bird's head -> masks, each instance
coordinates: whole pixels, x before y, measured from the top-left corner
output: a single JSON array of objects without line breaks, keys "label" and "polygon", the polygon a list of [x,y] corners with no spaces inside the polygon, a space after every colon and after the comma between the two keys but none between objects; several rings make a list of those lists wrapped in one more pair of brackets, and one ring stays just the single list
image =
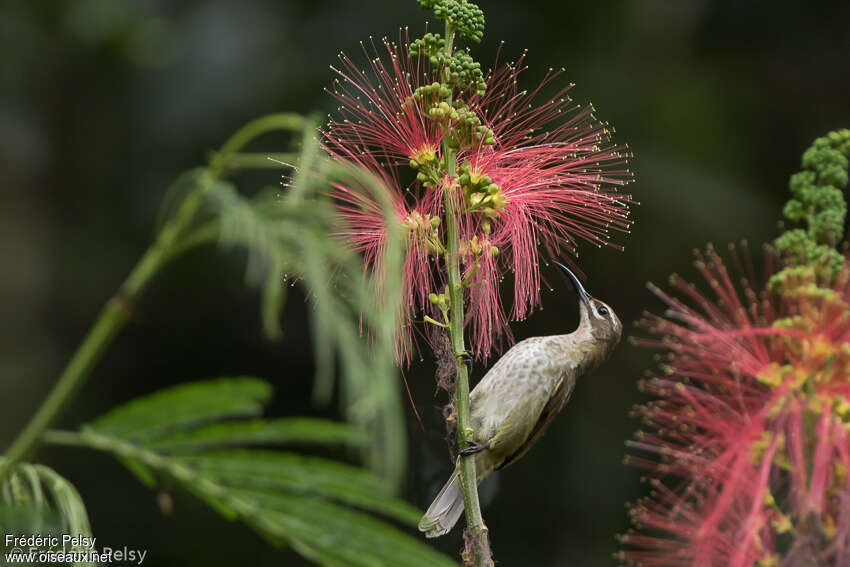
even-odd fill
[{"label": "bird's head", "polygon": [[591,296],[585,289],[577,277],[569,268],[558,262],[553,262],[567,275],[579,297],[579,302],[581,317],[579,330],[589,333],[595,343],[602,345],[611,350],[619,343],[622,332],[622,324],[612,308],[605,303]]}]

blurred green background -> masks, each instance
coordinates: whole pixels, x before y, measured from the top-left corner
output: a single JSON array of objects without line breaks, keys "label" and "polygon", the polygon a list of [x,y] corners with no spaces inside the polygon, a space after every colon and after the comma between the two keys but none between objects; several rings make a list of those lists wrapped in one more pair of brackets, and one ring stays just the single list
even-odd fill
[{"label": "blurred green background", "polygon": [[[249,119],[274,111],[329,112],[334,104],[324,92],[337,51],[358,55],[358,40],[396,34],[400,25],[421,33],[427,15],[413,1],[249,0],[236,1],[9,1],[0,4],[0,174],[3,189],[0,210],[0,323],[3,333],[0,355],[0,443],[7,444],[46,393],[103,302],[113,293],[151,238],[159,202],[177,173],[204,161],[208,152]],[[579,260],[591,292],[612,305],[626,324],[660,305],[645,289],[646,280],[663,283],[673,270],[689,275],[693,248],[748,239],[754,249],[775,235],[789,175],[798,169],[800,154],[816,136],[850,123],[850,4],[844,2],[799,3],[636,0],[587,2],[481,1],[489,23],[484,41],[474,52],[486,67],[501,39],[511,58],[529,48],[527,86],[551,67],[565,66],[577,101],[595,103],[600,118],[616,126],[615,141],[631,145],[636,182],[629,189],[641,203],[624,252],[585,248]],[[639,425],[627,413],[640,398],[635,383],[652,362],[652,353],[623,344],[608,365],[580,382],[570,405],[528,457],[484,483],[482,498],[497,560],[503,565],[612,565],[616,534],[628,528],[624,503],[645,493],[637,472],[621,465],[625,441]],[[256,293],[245,288],[242,258],[208,249],[167,270],[135,308],[135,316],[62,422],[71,427],[135,396],[179,381],[231,374],[252,374],[271,379],[278,391],[274,413],[334,415],[334,409],[316,410],[310,400],[312,368],[303,297],[290,300],[284,316],[284,342],[273,345],[262,339]],[[243,526],[225,523],[193,499],[177,495],[172,515],[162,515],[156,498],[106,455],[44,449],[43,457],[76,484],[88,504],[95,534],[102,543],[149,548],[151,565],[305,564],[295,553],[273,551]],[[427,356],[406,372],[425,430],[409,414],[410,463],[405,498],[424,509],[450,471],[439,410],[445,399],[434,395],[433,361]],[[571,331],[576,322],[576,298],[559,277],[547,273],[555,291],[544,293],[544,309],[513,328],[517,338]],[[461,545],[459,529],[436,544],[453,555]]]}]

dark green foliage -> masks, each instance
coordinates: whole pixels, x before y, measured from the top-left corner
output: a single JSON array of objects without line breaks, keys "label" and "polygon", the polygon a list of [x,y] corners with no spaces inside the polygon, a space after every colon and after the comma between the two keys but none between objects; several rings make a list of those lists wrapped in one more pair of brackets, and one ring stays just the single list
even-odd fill
[{"label": "dark green foliage", "polygon": [[[451,561],[373,514],[412,526],[419,520],[420,512],[392,496],[392,486],[364,469],[332,460],[271,448],[290,443],[361,444],[365,437],[348,425],[305,418],[274,420],[232,420],[236,416],[258,416],[271,397],[271,388],[260,379],[246,377],[221,379],[176,386],[117,407],[78,432],[48,432],[47,442],[87,447],[112,453],[148,486],[177,486],[208,504],[226,518],[243,522],[275,545],[289,545],[300,554],[325,566],[453,566]],[[264,444],[263,448],[246,447]]]},{"label": "dark green foliage", "polygon": [[249,377],[223,378],[208,382],[184,384],[117,407],[93,422],[90,427],[100,433],[138,442],[162,436],[172,431],[216,419],[253,416],[261,413],[264,404],[268,403],[272,393],[271,387],[264,381]]},{"label": "dark green foliage", "polygon": [[280,419],[245,420],[232,422],[216,423],[196,428],[189,432],[177,432],[167,436],[159,437],[148,445],[160,451],[178,450],[188,447],[205,449],[233,445],[247,445],[277,443],[309,443],[330,446],[342,445],[361,446],[368,442],[368,437],[362,431],[340,423],[315,419],[299,418],[282,418]]},{"label": "dark green foliage", "polygon": [[831,132],[815,140],[802,156],[802,171],[791,176],[789,185],[792,195],[783,212],[785,218],[794,223],[804,223],[807,228],[788,230],[774,241],[774,246],[789,266],[771,278],[770,285],[774,291],[780,291],[790,274],[801,278],[802,272],[797,268],[806,267],[810,268],[809,276],[826,283],[830,283],[844,265],[844,256],[834,248],[844,235],[844,225],[847,209],[843,191],[848,182],[848,158],[850,154],[850,128]]}]

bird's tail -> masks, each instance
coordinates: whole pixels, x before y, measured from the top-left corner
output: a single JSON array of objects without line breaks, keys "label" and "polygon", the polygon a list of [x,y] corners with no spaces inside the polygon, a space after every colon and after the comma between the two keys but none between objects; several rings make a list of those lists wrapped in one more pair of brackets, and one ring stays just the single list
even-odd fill
[{"label": "bird's tail", "polygon": [[456,469],[434,500],[419,523],[418,528],[428,538],[439,537],[449,532],[457,522],[464,510],[463,496],[459,486],[458,472]]}]

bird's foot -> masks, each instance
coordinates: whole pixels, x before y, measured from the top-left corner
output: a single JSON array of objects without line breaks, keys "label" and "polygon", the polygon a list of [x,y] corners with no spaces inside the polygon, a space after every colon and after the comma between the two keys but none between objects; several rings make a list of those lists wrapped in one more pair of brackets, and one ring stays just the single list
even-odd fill
[{"label": "bird's foot", "polygon": [[467,366],[467,370],[470,375],[472,372],[473,359],[473,355],[467,351],[464,351],[456,355],[458,359],[462,360],[465,365]]},{"label": "bird's foot", "polygon": [[475,454],[483,451],[489,448],[489,443],[481,445],[476,443],[472,441],[467,441],[467,448],[459,451],[459,455],[464,456],[474,455]]}]

